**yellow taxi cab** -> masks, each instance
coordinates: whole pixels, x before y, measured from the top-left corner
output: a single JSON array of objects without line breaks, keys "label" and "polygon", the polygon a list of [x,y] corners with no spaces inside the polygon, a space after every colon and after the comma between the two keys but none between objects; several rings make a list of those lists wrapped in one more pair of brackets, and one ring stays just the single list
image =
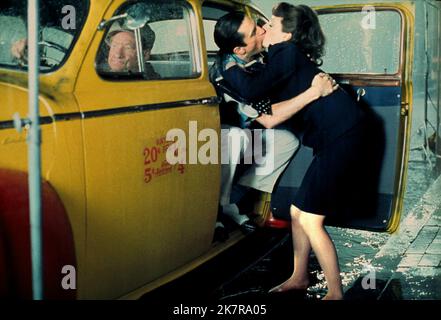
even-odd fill
[{"label": "yellow taxi cab", "polygon": [[[181,129],[188,135],[194,134],[190,122],[197,122],[197,132],[208,127],[220,133],[219,107],[216,93],[208,78],[208,71],[217,49],[213,40],[214,25],[221,16],[233,10],[243,10],[254,18],[266,19],[261,11],[248,1],[207,0],[139,1],[117,0],[86,1],[82,0],[51,0],[42,2],[40,42],[41,55],[39,103],[42,141],[44,298],[102,299],[135,298],[183,275],[235,244],[245,236],[238,232],[233,233],[225,243],[212,242],[218,208],[220,185],[220,164],[183,163],[171,164],[165,159],[170,143],[166,134],[173,129]],[[357,98],[377,112],[384,124],[385,144],[377,208],[374,216],[362,221],[349,221],[346,226],[364,229],[393,232],[398,226],[405,183],[412,109],[412,60],[414,56],[414,8],[408,3],[378,5],[377,29],[363,29],[330,44],[323,68],[334,75]],[[27,62],[12,55],[12,48],[26,37],[26,1],[3,1],[0,5],[0,289],[0,297],[31,297],[27,170],[27,126],[19,133],[14,126],[18,118],[25,118],[27,111]],[[111,68],[109,39],[117,22],[131,22],[134,30],[148,25],[155,35],[153,45],[133,63],[134,69]],[[310,150],[303,148],[297,153],[271,197],[264,195],[256,204],[256,213],[268,220],[270,210],[277,218],[286,215],[288,201],[287,193],[295,192],[311,158]],[[362,5],[318,8],[327,38],[343,29],[352,31],[363,16]],[[356,51],[364,49],[381,52],[379,57]],[[67,282],[66,275],[76,275]],[[196,149],[205,143],[200,140]]]},{"label": "yellow taxi cab", "polygon": [[[189,121],[196,121],[199,129],[210,128],[220,132],[220,120],[215,90],[209,81],[205,37],[211,37],[216,18],[230,10],[248,10],[260,15],[257,9],[237,1],[172,1],[131,1],[117,0],[77,1],[44,1],[41,10],[41,30],[40,107],[42,144],[44,276],[45,298],[108,298],[135,297],[190,270],[243,238],[240,233],[233,234],[227,243],[212,243],[217,213],[220,184],[220,165],[184,164],[169,165],[166,160],[166,151],[171,142],[166,140],[167,131],[177,128],[189,133]],[[23,118],[27,115],[27,82],[26,61],[17,61],[11,54],[11,48],[20,40],[26,38],[26,1],[7,1],[1,3],[0,24],[1,51],[0,88],[1,101],[0,122],[0,226],[0,295],[23,297],[31,297],[27,176],[26,126],[20,134],[15,130],[13,120],[14,113]],[[150,27],[156,35],[149,63],[159,77],[152,79],[138,72],[113,72],[106,67],[109,48],[107,37],[114,18],[137,10],[136,4],[141,2]],[[64,277],[73,271],[65,266],[74,266],[76,283],[65,290],[61,285]]]}]

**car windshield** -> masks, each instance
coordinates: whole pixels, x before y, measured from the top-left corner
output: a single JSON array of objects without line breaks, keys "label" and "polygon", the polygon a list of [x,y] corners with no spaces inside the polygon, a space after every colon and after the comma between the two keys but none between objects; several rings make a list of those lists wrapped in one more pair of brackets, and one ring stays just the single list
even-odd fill
[{"label": "car windshield", "polygon": [[[52,71],[60,67],[66,60],[72,48],[75,41],[81,30],[86,19],[89,5],[88,1],[80,0],[46,0],[40,2],[40,19],[39,44],[41,61],[40,71],[45,72]],[[0,67],[15,69],[26,69],[28,64],[27,53],[27,0],[2,0],[0,3]]]}]

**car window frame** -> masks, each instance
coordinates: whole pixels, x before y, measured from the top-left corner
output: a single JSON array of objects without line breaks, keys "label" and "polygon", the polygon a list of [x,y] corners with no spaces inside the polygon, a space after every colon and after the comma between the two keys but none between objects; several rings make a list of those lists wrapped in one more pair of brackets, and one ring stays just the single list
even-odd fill
[{"label": "car window frame", "polygon": [[[63,67],[69,59],[85,26],[86,26],[88,18],[90,14],[91,2],[90,0],[83,0],[85,3],[84,7],[86,15],[81,25],[76,25],[79,30],[75,33],[71,43],[63,58],[60,63],[53,67],[54,68],[42,69],[40,65],[39,74],[46,74],[53,73],[57,71]],[[24,66],[20,66],[19,64],[15,65],[3,64],[0,61],[0,69],[4,69],[9,70],[23,72],[28,72],[28,65]],[[63,29],[59,27],[56,27],[56,29]],[[40,24],[40,28],[42,27]]]},{"label": "car window frame", "polygon": [[[404,62],[405,64],[405,56],[406,46],[405,41],[406,37],[405,22],[406,17],[402,11],[394,7],[388,6],[375,6],[375,11],[392,11],[396,13],[400,16],[400,20],[401,24],[400,29],[400,39],[399,58],[398,69],[396,73],[387,74],[377,73],[355,73],[357,72],[334,73],[336,76],[347,79],[360,79],[358,80],[369,79],[383,81],[391,80],[396,85],[400,84],[402,80],[402,75],[405,69]],[[343,13],[347,13],[360,12],[361,7],[355,7],[341,7],[333,8],[315,9],[318,15]]]},{"label": "car window frame", "polygon": [[[106,40],[106,36],[109,30],[111,25],[97,32],[103,32],[104,34],[98,46],[97,51],[95,54],[94,63],[94,71],[101,80],[112,82],[136,82],[143,81],[147,82],[158,81],[182,81],[198,79],[202,77],[203,70],[202,69],[202,56],[203,52],[199,38],[199,23],[196,9],[192,3],[186,0],[179,0],[185,5],[189,12],[189,16],[185,23],[191,23],[188,27],[191,43],[189,46],[190,52],[190,57],[189,62],[192,63],[192,69],[193,75],[184,77],[173,77],[154,79],[146,79],[143,74],[138,72],[134,73],[120,72],[99,72],[97,66],[97,62],[100,51]],[[129,1],[122,4],[112,13],[111,17],[119,15],[130,6],[140,2],[148,2],[152,3],[156,2],[161,3],[161,1],[155,0],[148,1],[144,0],[140,0],[136,1]]]}]

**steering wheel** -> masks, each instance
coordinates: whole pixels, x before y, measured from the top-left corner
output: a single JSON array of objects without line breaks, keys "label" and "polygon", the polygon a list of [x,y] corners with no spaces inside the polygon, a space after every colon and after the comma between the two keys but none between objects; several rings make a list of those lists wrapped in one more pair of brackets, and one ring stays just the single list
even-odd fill
[{"label": "steering wheel", "polygon": [[56,65],[61,63],[67,53],[68,50],[64,47],[58,44],[51,41],[45,40],[38,42],[38,45],[44,48],[49,48],[57,50],[62,53],[63,53],[62,57],[59,58],[61,59],[55,59],[57,58],[47,56],[46,52],[41,53],[41,60],[43,60],[50,64],[52,64]]}]

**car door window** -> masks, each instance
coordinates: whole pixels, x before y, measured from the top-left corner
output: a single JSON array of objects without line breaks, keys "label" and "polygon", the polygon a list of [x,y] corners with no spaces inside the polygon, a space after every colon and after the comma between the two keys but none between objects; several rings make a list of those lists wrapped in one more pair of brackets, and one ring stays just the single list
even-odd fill
[{"label": "car door window", "polygon": [[[113,17],[122,16],[108,26],[96,58],[96,67],[98,74],[105,78],[122,79],[127,79],[131,80],[139,78],[147,80],[196,78],[201,73],[200,52],[197,42],[196,27],[196,19],[191,6],[184,1],[177,0],[165,3],[158,1],[142,1],[122,7]],[[136,40],[136,32],[130,25],[130,14],[135,6],[139,6],[142,4],[142,14],[147,22],[139,30],[141,42]],[[141,57],[138,57],[138,52],[142,52]],[[129,18],[123,16],[129,13]]]},{"label": "car door window", "polygon": [[388,10],[390,11],[376,11],[370,12],[359,11],[328,14],[324,13],[319,16],[321,26],[327,40],[323,62],[323,69],[331,73],[362,73],[385,74],[396,74],[399,68],[401,36],[401,18],[399,12]]},{"label": "car door window", "polygon": [[[49,0],[40,2],[40,23],[39,38],[40,60],[40,72],[51,72],[60,67],[67,59],[76,39],[79,35],[86,19],[89,6],[89,2],[81,0]],[[28,64],[27,49],[27,1],[21,0],[8,0],[0,2],[0,66],[13,69],[26,69]]]}]

